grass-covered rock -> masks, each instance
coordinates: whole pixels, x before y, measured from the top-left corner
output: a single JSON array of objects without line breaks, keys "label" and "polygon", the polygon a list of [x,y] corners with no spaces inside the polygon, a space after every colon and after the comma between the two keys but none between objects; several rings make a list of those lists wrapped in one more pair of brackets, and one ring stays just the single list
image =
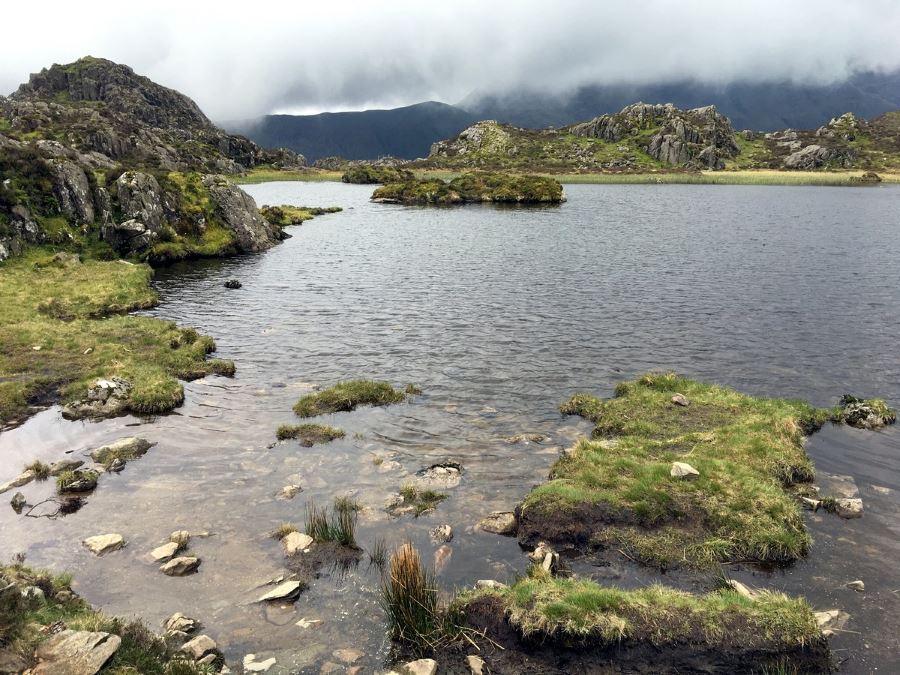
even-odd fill
[{"label": "grass-covered rock", "polygon": [[277,431],[277,437],[279,440],[298,439],[303,447],[311,447],[316,444],[327,443],[336,439],[343,438],[345,435],[344,430],[326,425],[316,424],[303,424],[299,425],[281,425]]},{"label": "grass-covered rock", "polygon": [[344,172],[341,177],[341,181],[345,183],[358,184],[381,184],[411,180],[414,179],[414,174],[409,170],[392,167],[385,167],[360,164],[351,167]]},{"label": "grass-covered rock", "polygon": [[[519,507],[520,541],[532,543],[542,539],[584,548],[607,547],[656,567],[703,566],[726,561],[788,563],[808,553],[811,541],[794,495],[814,480],[813,466],[803,447],[805,436],[833,417],[834,411],[816,409],[803,402],[751,397],[726,388],[694,381],[671,374],[652,374],[618,385],[615,398],[601,400],[587,394],[577,394],[561,406],[563,413],[580,415],[596,423],[592,440],[584,440],[553,466],[549,481],[533,490]],[[675,466],[676,462],[690,465],[698,476]]]},{"label": "grass-covered rock", "polygon": [[271,224],[280,228],[294,225],[298,225],[317,216],[327,214],[339,212],[343,209],[339,207],[309,207],[303,206],[299,207],[287,205],[273,206],[265,205],[260,208],[261,215]]},{"label": "grass-covered rock", "polygon": [[373,192],[372,199],[379,202],[408,204],[412,205],[480,203],[539,204],[559,203],[566,200],[562,186],[556,179],[544,176],[520,175],[474,172],[469,172],[456,177],[447,182],[439,179],[411,179],[384,185]]},{"label": "grass-covered rock", "polygon": [[295,405],[293,409],[296,414],[303,418],[313,417],[318,415],[355,410],[358,405],[383,406],[401,402],[407,397],[405,393],[392,387],[389,383],[366,380],[351,380],[339,382],[335,385],[319,392],[302,397]]},{"label": "grass-covered rock", "polygon": [[32,405],[82,399],[98,378],[120,378],[131,384],[124,410],[140,413],[156,413],[170,410],[183,402],[183,388],[177,379],[194,379],[212,373],[231,374],[234,368],[232,362],[206,359],[215,348],[213,340],[190,329],[181,329],[173,323],[149,317],[125,315],[128,310],[153,306],[157,297],[149,286],[151,268],[122,261],[81,260],[76,256],[59,256],[46,249],[35,249],[22,256],[0,263],[0,395],[0,425],[24,416]]}]

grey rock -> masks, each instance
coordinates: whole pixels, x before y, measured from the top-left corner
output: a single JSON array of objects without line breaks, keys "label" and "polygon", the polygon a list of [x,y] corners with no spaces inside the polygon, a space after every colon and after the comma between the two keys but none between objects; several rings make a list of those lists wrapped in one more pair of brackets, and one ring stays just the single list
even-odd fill
[{"label": "grey rock", "polygon": [[677,478],[690,481],[697,479],[700,475],[699,471],[689,464],[684,462],[673,462],[670,470],[670,474],[673,478]]},{"label": "grey rock", "polygon": [[61,414],[65,419],[74,420],[88,418],[97,418],[108,417],[120,414],[126,411],[131,387],[130,383],[121,378],[114,377],[107,379],[98,379],[91,385],[83,399],[64,406]]},{"label": "grey rock", "polygon": [[217,650],[217,645],[215,641],[207,635],[201,634],[192,639],[181,647],[179,651],[185,654],[195,661],[199,660],[210,654],[215,654]]},{"label": "grey rock", "polygon": [[451,541],[453,537],[453,532],[452,527],[448,524],[442,524],[430,530],[430,536],[433,541],[440,543],[446,543]]},{"label": "grey rock", "polygon": [[120,549],[126,544],[122,535],[113,533],[113,534],[98,535],[87,538],[82,542],[90,551],[96,555],[102,555],[106,553]]},{"label": "grey rock", "polygon": [[169,576],[185,576],[196,572],[201,563],[200,558],[193,556],[179,556],[168,561],[160,567],[160,571]]},{"label": "grey rock", "polygon": [[235,185],[217,176],[207,175],[203,177],[203,184],[209,191],[216,206],[216,214],[225,227],[234,235],[236,243],[240,251],[251,252],[263,251],[271,247],[281,239],[280,232],[261,216],[253,198]]},{"label": "grey rock", "polygon": [[678,406],[686,407],[690,405],[690,401],[687,397],[680,393],[677,393],[672,396],[671,401],[674,404]]},{"label": "grey rock", "polygon": [[20,513],[26,504],[26,498],[22,492],[16,492],[12,498],[10,504],[13,509],[16,513]]},{"label": "grey rock", "polygon": [[862,499],[858,498],[840,498],[835,500],[835,511],[841,518],[849,519],[862,518],[864,510]]},{"label": "grey rock", "polygon": [[166,222],[162,190],[158,182],[154,176],[136,171],[126,171],[117,179],[116,184],[120,209],[126,221],[133,220],[142,224],[145,228],[158,233]]},{"label": "grey rock", "polygon": [[120,223],[108,222],[101,229],[101,238],[108,243],[119,253],[125,255],[135,255],[143,252],[155,244],[159,239],[159,235],[141,222],[135,219],[129,219]]},{"label": "grey rock", "polygon": [[294,556],[308,548],[314,543],[314,539],[305,533],[295,532],[291,532],[282,538],[281,542],[287,556]]},{"label": "grey rock", "polygon": [[183,613],[177,612],[166,619],[163,625],[167,633],[178,631],[186,634],[194,632],[199,626],[199,622],[192,618],[185,616]]},{"label": "grey rock", "polygon": [[69,459],[63,459],[50,464],[50,476],[57,476],[65,471],[71,471],[83,466],[84,462],[83,460]]},{"label": "grey rock", "polygon": [[158,547],[151,551],[150,556],[154,562],[161,562],[166,561],[173,557],[178,551],[178,544],[175,542],[169,542]]},{"label": "grey rock", "polygon": [[277,586],[260,597],[256,602],[261,602],[286,599],[290,598],[298,594],[302,589],[302,582],[295,580],[288,580],[277,585]]},{"label": "grey rock", "polygon": [[95,675],[117,651],[121,644],[121,640],[118,636],[103,632],[64,630],[52,636],[37,648],[36,653],[39,663],[32,671],[33,675]]},{"label": "grey rock", "polygon": [[71,160],[57,159],[49,162],[53,175],[54,192],[62,211],[70,222],[77,225],[94,223],[95,217],[91,188],[84,170],[81,166]]},{"label": "grey rock", "polygon": [[858,592],[865,592],[865,583],[861,580],[855,580],[846,584],[847,588],[854,590]]},{"label": "grey rock", "polygon": [[482,530],[487,532],[504,535],[512,535],[516,533],[518,525],[514,512],[493,512],[478,523],[478,527]]},{"label": "grey rock", "polygon": [[0,493],[6,492],[13,488],[23,486],[35,479],[36,475],[34,471],[30,470],[26,470],[13,479],[0,485]]},{"label": "grey rock", "polygon": [[108,445],[100,447],[91,451],[90,455],[93,460],[101,464],[105,464],[113,458],[118,457],[126,460],[130,460],[138,458],[144,455],[154,444],[149,442],[144,439],[136,437],[127,437],[118,440]]}]

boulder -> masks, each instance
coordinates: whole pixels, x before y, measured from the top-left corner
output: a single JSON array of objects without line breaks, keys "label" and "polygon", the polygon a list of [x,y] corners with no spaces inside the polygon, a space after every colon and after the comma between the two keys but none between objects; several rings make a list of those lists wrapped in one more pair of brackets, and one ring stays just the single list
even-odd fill
[{"label": "boulder", "polygon": [[448,544],[443,544],[434,552],[434,562],[433,567],[436,575],[441,574],[452,557],[453,549]]},{"label": "boulder", "polygon": [[169,576],[184,576],[196,572],[202,562],[198,557],[192,556],[181,556],[168,561],[160,567],[160,571]]},{"label": "boulder", "polygon": [[784,169],[799,170],[812,170],[833,164],[845,168],[852,166],[853,155],[849,150],[840,150],[815,144],[810,144],[784,158],[783,165]]},{"label": "boulder", "polygon": [[293,556],[303,551],[311,546],[314,542],[313,538],[304,533],[296,532],[291,532],[281,539],[286,555]]},{"label": "boulder", "polygon": [[16,492],[10,501],[10,505],[16,513],[20,513],[23,509],[27,502],[25,497],[22,492]]},{"label": "boulder", "polygon": [[150,554],[151,557],[154,562],[161,562],[166,561],[173,557],[178,551],[179,545],[175,542],[169,542],[154,549]]},{"label": "boulder", "polygon": [[744,584],[734,579],[730,579],[726,581],[728,586],[742,597],[752,600],[757,597],[757,593]]},{"label": "boulder", "polygon": [[125,544],[124,538],[119,534],[111,533],[113,534],[98,535],[87,538],[82,543],[93,553],[98,556],[122,548]]},{"label": "boulder", "polygon": [[207,635],[201,634],[192,639],[181,647],[179,651],[185,654],[196,662],[210,654],[215,654],[217,650],[217,643]]},{"label": "boulder", "polygon": [[442,524],[430,530],[430,536],[433,541],[439,543],[446,543],[451,541],[453,537],[453,532],[452,527],[448,524]]},{"label": "boulder", "polygon": [[478,528],[486,532],[504,535],[513,535],[517,532],[518,524],[514,512],[493,512],[478,523]]},{"label": "boulder", "polygon": [[119,207],[126,221],[135,221],[141,224],[147,230],[154,232],[161,231],[166,222],[162,189],[154,176],[136,171],[126,171],[120,175],[116,182]]},{"label": "boulder", "polygon": [[113,458],[118,457],[126,460],[130,460],[138,458],[142,456],[155,444],[138,437],[127,437],[118,440],[110,444],[91,451],[90,456],[96,463],[105,464]]},{"label": "boulder", "polygon": [[255,252],[266,250],[281,240],[280,230],[272,225],[261,215],[253,198],[234,184],[218,176],[212,175],[204,175],[201,181],[209,192],[216,209],[216,216],[234,236],[235,242],[240,251]]},{"label": "boulder", "polygon": [[62,415],[65,419],[74,420],[88,418],[99,418],[119,415],[126,411],[131,387],[130,383],[118,377],[114,377],[107,379],[97,379],[87,391],[85,398],[68,404],[62,409]]},{"label": "boulder", "polygon": [[864,511],[862,499],[858,498],[840,498],[835,500],[835,513],[842,518],[849,519],[861,518]]},{"label": "boulder", "polygon": [[670,475],[674,478],[685,480],[695,480],[701,475],[696,469],[689,464],[682,462],[673,462],[670,472]]},{"label": "boulder", "polygon": [[38,646],[35,655],[40,662],[31,672],[35,675],[95,675],[104,666],[120,647],[122,638],[105,632],[62,630]]},{"label": "boulder", "polygon": [[462,467],[460,464],[453,462],[447,462],[433,465],[417,472],[417,476],[422,483],[430,487],[451,488],[458,486],[461,481]]},{"label": "boulder", "polygon": [[148,228],[144,223],[132,218],[119,223],[111,222],[105,223],[101,229],[101,239],[109,243],[112,248],[120,254],[128,256],[140,254],[155,244],[159,239],[158,234]]},{"label": "boulder", "polygon": [[192,618],[186,616],[182,613],[178,612],[166,619],[163,625],[167,633],[177,631],[185,634],[194,632],[199,627],[199,622]]}]

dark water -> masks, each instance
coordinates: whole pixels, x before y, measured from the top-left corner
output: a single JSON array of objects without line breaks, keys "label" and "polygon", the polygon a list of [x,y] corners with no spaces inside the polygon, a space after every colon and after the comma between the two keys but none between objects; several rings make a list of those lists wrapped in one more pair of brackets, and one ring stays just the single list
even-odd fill
[{"label": "dark water", "polygon": [[[87,506],[74,516],[54,521],[16,517],[9,508],[0,511],[5,552],[26,551],[32,564],[72,570],[84,596],[113,613],[138,615],[155,624],[176,610],[198,617],[234,663],[249,652],[278,658],[279,667],[316,672],[338,647],[362,649],[366,666],[376,667],[388,651],[375,589],[379,575],[364,563],[350,574],[327,573],[285,611],[253,604],[258,585],[284,572],[284,558],[268,532],[284,521],[303,524],[304,504],[351,492],[364,504],[358,540],[368,548],[377,536],[392,545],[411,539],[431,557],[428,529],[445,521],[454,527],[451,555],[439,578],[446,591],[484,577],[509,580],[527,564],[515,541],[472,531],[472,525],[490,510],[511,508],[542,478],[562,448],[590,430],[582,421],[558,415],[557,404],[577,389],[609,395],[616,382],[647,370],[672,369],[759,395],[795,397],[828,406],[845,392],[881,396],[900,406],[900,241],[900,189],[689,186],[568,186],[569,203],[555,209],[478,208],[421,209],[369,204],[370,187],[323,183],[270,183],[247,188],[259,202],[343,206],[345,210],[293,229],[294,238],[262,255],[174,266],[156,273],[162,304],[152,312],[216,336],[220,356],[237,362],[235,379],[212,377],[186,385],[187,403],[174,414],[150,420],[124,418],[98,423],[67,423],[52,409],[0,437],[1,480],[35,457],[50,460],[135,432],[160,443],[120,475],[106,476]],[[846,674],[900,671],[900,492],[900,435],[895,428],[876,433],[828,428],[808,444],[820,474],[851,475],[865,503],[866,515],[856,522],[810,515],[816,545],[809,559],[776,574],[733,571],[753,584],[805,595],[817,609],[843,608],[852,620],[831,642]],[[313,386],[359,376],[418,384],[425,390],[409,404],[334,416],[347,438],[308,450],[289,442],[270,447],[277,424],[293,422],[290,406]],[[433,515],[392,520],[382,511],[385,500],[420,469],[444,458],[464,464],[463,481]],[[204,560],[199,574],[182,580],[163,577],[145,554],[177,528],[214,533],[191,546]],[[81,538],[118,531],[130,541],[126,549],[97,560],[79,546]],[[526,431],[548,436],[544,444],[510,445],[503,438]],[[275,498],[280,487],[299,480],[305,490],[291,502]],[[641,572],[624,568],[606,581],[630,585],[641,579]],[[50,487],[31,485],[25,492],[33,503]],[[865,594],[843,588],[856,578],[866,581]],[[244,282],[239,292],[222,288],[232,276]],[[295,625],[300,618],[321,619],[310,629]]]}]

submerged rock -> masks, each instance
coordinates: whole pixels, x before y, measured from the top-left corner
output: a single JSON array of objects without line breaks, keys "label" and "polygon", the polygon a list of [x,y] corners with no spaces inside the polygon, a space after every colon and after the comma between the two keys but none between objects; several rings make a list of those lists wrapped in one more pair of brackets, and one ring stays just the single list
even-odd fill
[{"label": "submerged rock", "polygon": [[115,459],[121,459],[126,461],[138,458],[142,456],[155,444],[138,437],[124,437],[108,445],[97,448],[90,453],[91,458],[96,462],[104,465],[109,463]]},{"label": "submerged rock", "polygon": [[289,500],[294,498],[298,493],[302,491],[302,488],[299,484],[285,485],[280,491],[278,496],[283,499]]},{"label": "submerged rock", "polygon": [[482,530],[487,532],[504,535],[514,535],[517,530],[517,520],[514,512],[493,512],[478,523],[478,527]]},{"label": "submerged rock", "polygon": [[106,553],[120,549],[125,545],[125,541],[121,534],[112,534],[98,535],[87,538],[82,542],[90,551],[96,555],[102,555]]},{"label": "submerged rock", "polygon": [[276,658],[271,657],[262,661],[256,661],[256,655],[251,653],[244,656],[242,663],[243,671],[246,673],[259,673],[266,672],[277,663]]},{"label": "submerged rock", "polygon": [[36,675],[95,675],[109,660],[121,646],[121,637],[109,633],[68,630],[63,630],[39,645],[35,653],[39,663],[31,672]]},{"label": "submerged rock", "polygon": [[447,462],[433,465],[425,469],[420,470],[417,474],[419,480],[429,486],[434,487],[452,488],[458,486],[461,481],[462,465],[454,462]]},{"label": "submerged rock", "polygon": [[302,589],[303,583],[297,580],[290,580],[281,583],[271,590],[266,593],[257,600],[257,602],[263,602],[277,600],[288,599],[297,595]]},{"label": "submerged rock", "polygon": [[814,612],[815,621],[825,637],[829,637],[838,631],[842,631],[850,620],[850,615],[842,610],[836,609]]}]

